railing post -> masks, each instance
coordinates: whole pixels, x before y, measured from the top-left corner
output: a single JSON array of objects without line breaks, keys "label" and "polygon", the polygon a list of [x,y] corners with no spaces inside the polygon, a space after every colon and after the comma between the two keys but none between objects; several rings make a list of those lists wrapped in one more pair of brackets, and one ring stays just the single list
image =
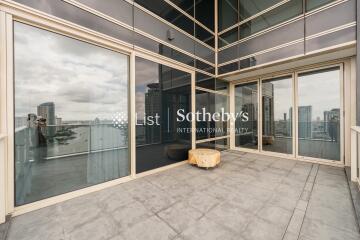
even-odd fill
[{"label": "railing post", "polygon": [[358,153],[358,142],[357,135],[358,137],[358,132],[352,128],[351,131],[351,181],[357,181],[357,171]]}]

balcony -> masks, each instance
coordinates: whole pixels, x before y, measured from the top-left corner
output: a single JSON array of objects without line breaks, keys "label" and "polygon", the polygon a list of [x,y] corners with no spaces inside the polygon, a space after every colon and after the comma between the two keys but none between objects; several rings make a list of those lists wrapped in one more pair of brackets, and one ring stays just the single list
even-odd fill
[{"label": "balcony", "polygon": [[187,165],[183,165],[152,175],[140,178],[114,187],[12,218],[7,233],[7,240],[72,239],[142,239],[207,239],[267,239],[301,239],[305,240],[334,239],[356,240],[360,238],[358,225],[344,168],[333,167],[241,152],[226,151],[222,153],[222,164],[218,168],[206,171]]}]

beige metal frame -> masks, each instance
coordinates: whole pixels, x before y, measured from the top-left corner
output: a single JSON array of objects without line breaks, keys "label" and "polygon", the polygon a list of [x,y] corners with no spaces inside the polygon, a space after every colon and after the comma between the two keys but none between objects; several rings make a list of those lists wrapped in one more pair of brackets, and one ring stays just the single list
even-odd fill
[{"label": "beige metal frame", "polygon": [[[234,112],[235,108],[235,86],[246,83],[257,82],[258,94],[258,149],[254,150],[235,146],[235,133],[231,134],[231,144],[230,142],[231,149],[237,150],[245,152],[256,153],[290,159],[312,162],[341,167],[345,165],[344,143],[349,137],[345,138],[345,130],[350,126],[347,124],[345,129],[345,121],[344,116],[353,117],[355,109],[351,109],[349,100],[346,106],[344,104],[345,99],[344,90],[349,89],[355,80],[353,76],[347,72],[344,71],[344,65],[349,66],[351,62],[347,59],[344,60],[338,60],[309,66],[305,66],[275,73],[267,74],[261,76],[235,81],[230,86],[231,112]],[[298,151],[298,113],[297,109],[298,105],[298,99],[297,95],[298,91],[297,86],[297,77],[299,73],[316,71],[317,70],[330,68],[338,66],[340,69],[340,99],[341,97],[340,108],[341,116],[340,123],[341,127],[340,132],[340,161],[331,160],[299,156]],[[262,151],[262,108],[261,87],[262,81],[263,81],[283,76],[292,76],[292,103],[293,107],[292,116],[293,120],[292,125],[293,145],[292,154],[286,154],[267,151]],[[348,75],[346,79],[343,76]],[[346,89],[344,86],[346,83]]]},{"label": "beige metal frame", "polygon": [[[277,156],[281,156],[285,158],[295,158],[296,156],[295,152],[296,146],[295,139],[296,133],[295,126],[293,126],[293,121],[292,124],[292,153],[288,154],[269,151],[263,150],[263,146],[261,141],[260,151],[269,155]],[[260,87],[262,90],[262,85],[263,81],[271,80],[274,79],[282,77],[290,77],[291,83],[292,101],[291,99],[293,109],[294,109],[295,103],[295,77],[294,79],[295,74],[293,73],[283,73],[285,74],[281,74],[274,76],[270,77],[266,77],[260,78]],[[263,105],[262,98],[262,93],[261,91],[260,99],[261,99],[260,103],[261,113],[261,121],[262,121],[262,109]],[[262,141],[262,135],[263,129],[262,123],[261,123],[260,128],[259,126],[261,135],[259,135],[261,139]],[[295,119],[295,110],[293,110],[292,113],[292,119]]]},{"label": "beige metal frame", "polygon": [[258,123],[257,130],[258,140],[258,144],[257,149],[253,149],[241,147],[237,147],[235,144],[236,133],[234,132],[235,130],[235,121],[233,122],[232,127],[233,134],[231,134],[231,141],[230,146],[231,146],[235,147],[233,149],[245,152],[253,153],[257,153],[261,152],[260,147],[261,143],[259,137],[260,132],[259,123],[261,126],[260,119],[261,115],[260,114],[260,107],[261,109],[260,102],[261,98],[260,91],[260,78],[251,78],[239,83],[230,84],[232,96],[229,97],[233,100],[233,104],[231,113],[235,113],[235,104],[236,106],[235,97],[235,88],[240,85],[247,84],[256,83],[257,88],[258,114]]},{"label": "beige metal frame", "polygon": [[[140,48],[133,48],[132,45],[114,38],[107,36],[56,17],[51,16],[16,3],[10,2],[4,2],[0,0],[0,94],[0,146],[5,146],[4,157],[0,154],[0,159],[5,158],[4,165],[0,160],[0,175],[5,179],[0,178],[0,189],[6,190],[0,193],[0,223],[5,220],[5,216],[10,214],[14,216],[42,208],[77,197],[94,192],[132,180],[140,177],[184,164],[186,161],[181,162],[140,174],[136,174],[136,165],[135,124],[133,120],[135,113],[135,55],[191,74],[192,106],[192,111],[195,111],[195,73],[194,69],[184,64],[179,64],[178,62],[155,53],[150,52]],[[15,207],[14,164],[14,122],[13,77],[13,21],[21,22],[36,27],[70,37],[74,39],[124,54],[129,56],[129,97],[130,147],[129,145],[131,167],[129,176],[88,187],[35,202],[20,206]],[[195,131],[192,131],[192,147],[195,148]],[[192,122],[192,128],[195,128],[195,122]]]},{"label": "beige metal frame", "polygon": [[[343,106],[344,98],[344,87],[343,89],[344,81],[344,70],[343,63],[338,63],[340,64],[329,65],[316,68],[299,71],[295,71],[295,93],[294,91],[295,97],[295,105],[296,113],[295,117],[296,139],[296,158],[302,160],[306,160],[324,163],[326,161],[325,163],[329,163],[333,165],[337,165],[344,166],[345,161],[344,156],[344,104]],[[299,101],[298,94],[298,75],[302,73],[313,72],[318,70],[327,69],[333,67],[339,67],[339,71],[340,75],[339,77],[340,85],[340,161],[330,160],[325,160],[317,158],[309,157],[305,156],[301,156],[298,151],[299,151],[298,127],[298,99]]]}]

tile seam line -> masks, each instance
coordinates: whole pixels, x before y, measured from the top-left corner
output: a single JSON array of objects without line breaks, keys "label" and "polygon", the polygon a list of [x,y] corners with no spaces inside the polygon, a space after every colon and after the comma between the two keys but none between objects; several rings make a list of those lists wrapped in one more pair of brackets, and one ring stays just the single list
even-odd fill
[{"label": "tile seam line", "polygon": [[[294,209],[292,212],[293,212],[291,217],[286,227],[286,229],[282,238],[282,240],[284,240],[284,238],[287,232],[288,232],[288,228],[292,219],[292,218],[294,215],[296,209],[296,205]],[[303,193],[305,189],[306,185],[311,174],[313,167],[314,169],[314,164],[312,164],[312,166],[307,176],[304,186],[303,186],[301,194]],[[297,240],[299,238],[300,232],[300,230],[297,236]],[[298,198],[297,202],[301,199],[301,195],[300,194],[299,200]],[[304,216],[305,218],[305,213]],[[306,211],[305,212],[306,214]],[[301,230],[301,227],[300,228]]]}]

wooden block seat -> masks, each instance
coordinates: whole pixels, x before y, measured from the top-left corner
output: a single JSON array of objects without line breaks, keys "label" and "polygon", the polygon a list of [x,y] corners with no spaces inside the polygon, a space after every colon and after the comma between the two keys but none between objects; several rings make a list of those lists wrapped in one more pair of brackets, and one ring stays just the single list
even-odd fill
[{"label": "wooden block seat", "polygon": [[217,166],[220,162],[220,151],[215,150],[211,149],[204,149],[200,148],[198,149],[194,149],[189,151],[189,163],[195,165],[199,167],[207,168],[211,168]]}]

